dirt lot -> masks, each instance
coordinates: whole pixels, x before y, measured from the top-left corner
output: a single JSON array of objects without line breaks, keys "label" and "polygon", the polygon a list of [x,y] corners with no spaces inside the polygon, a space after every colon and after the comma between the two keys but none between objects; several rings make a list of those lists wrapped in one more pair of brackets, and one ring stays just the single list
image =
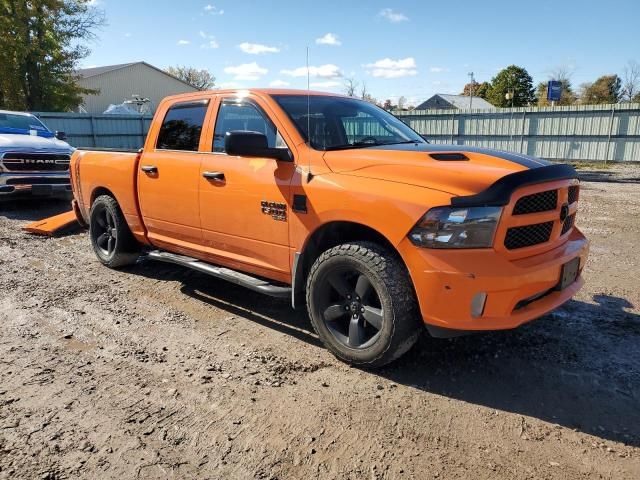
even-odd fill
[{"label": "dirt lot", "polygon": [[424,339],[403,359],[378,373],[344,366],[321,347],[304,313],[292,312],[285,301],[274,300],[178,267],[144,262],[124,271],[111,271],[97,264],[85,232],[52,239],[30,236],[19,229],[26,223],[65,209],[65,204],[48,202],[0,206],[0,478],[211,478],[215,479],[284,478],[640,478],[640,254],[640,165],[601,171],[584,171],[578,224],[592,240],[592,256],[586,272],[586,286],[576,299],[560,310],[518,330],[445,340]]}]

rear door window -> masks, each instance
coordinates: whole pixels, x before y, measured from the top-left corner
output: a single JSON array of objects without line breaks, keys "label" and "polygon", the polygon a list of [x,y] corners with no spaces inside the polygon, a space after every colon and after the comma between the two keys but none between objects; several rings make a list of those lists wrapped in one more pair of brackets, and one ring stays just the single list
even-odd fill
[{"label": "rear door window", "polygon": [[198,100],[200,101],[179,103],[170,107],[165,116],[158,137],[156,148],[166,150],[198,151],[202,129],[209,102],[208,100]]},{"label": "rear door window", "polygon": [[256,106],[249,102],[243,102],[223,101],[218,112],[214,134],[213,149],[214,152],[225,152],[224,146],[226,133],[232,131],[250,131],[264,134],[267,138],[268,146],[272,148],[286,148],[286,145],[280,136],[275,126],[267,116]]}]

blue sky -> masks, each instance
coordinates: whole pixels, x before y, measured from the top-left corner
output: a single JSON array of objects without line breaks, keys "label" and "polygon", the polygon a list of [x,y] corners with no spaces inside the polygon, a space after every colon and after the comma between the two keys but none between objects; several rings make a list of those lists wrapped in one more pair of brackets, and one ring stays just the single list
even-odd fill
[{"label": "blue sky", "polygon": [[496,0],[447,2],[443,1],[287,0],[254,1],[230,0],[157,0],[153,1],[93,0],[106,14],[108,24],[98,32],[98,39],[90,45],[93,53],[82,62],[84,67],[143,60],[162,68],[177,64],[209,69],[216,77],[218,87],[255,87],[278,86],[306,89],[306,47],[310,46],[310,66],[312,89],[342,92],[346,76],[365,83],[370,93],[381,100],[405,95],[414,105],[436,93],[459,93],[473,71],[478,81],[490,80],[501,67],[514,64],[525,67],[537,82],[549,80],[551,71],[560,66],[570,69],[574,87],[604,74],[621,73],[628,60],[640,61],[640,4],[637,0],[581,1],[566,0],[525,2]]}]

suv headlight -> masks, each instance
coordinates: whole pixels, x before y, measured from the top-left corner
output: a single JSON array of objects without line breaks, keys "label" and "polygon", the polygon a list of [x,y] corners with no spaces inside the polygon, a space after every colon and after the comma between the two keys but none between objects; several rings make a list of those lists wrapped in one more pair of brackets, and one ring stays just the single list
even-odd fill
[{"label": "suv headlight", "polygon": [[436,207],[429,210],[409,233],[409,238],[413,245],[430,248],[487,248],[492,246],[497,225],[502,211],[502,207],[472,207],[466,208],[444,207]]}]

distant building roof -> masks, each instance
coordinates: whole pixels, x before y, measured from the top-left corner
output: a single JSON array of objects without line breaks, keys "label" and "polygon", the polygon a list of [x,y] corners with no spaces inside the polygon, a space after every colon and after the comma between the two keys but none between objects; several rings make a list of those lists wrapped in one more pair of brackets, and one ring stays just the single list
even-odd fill
[{"label": "distant building roof", "polygon": [[86,113],[101,114],[107,110],[110,105],[118,105],[126,101],[140,97],[149,101],[145,105],[153,113],[164,97],[180,93],[194,92],[199,89],[158,68],[143,61],[133,62],[82,69],[75,72],[78,77],[78,84],[84,88],[95,91],[94,93],[83,95],[82,108]]},{"label": "distant building roof", "polygon": [[[415,110],[434,109],[469,109],[470,101],[470,97],[463,95],[435,94],[427,100],[416,107]],[[476,109],[495,109],[495,107],[487,101],[479,97],[474,96],[471,103],[471,108]]]},{"label": "distant building roof", "polygon": [[81,69],[77,70],[77,74],[84,78],[92,77],[133,65],[136,63],[145,63],[143,62],[131,62],[129,63],[119,64]]},{"label": "distant building roof", "polygon": [[181,82],[197,90],[197,89],[183,80],[174,76],[167,72],[144,61],[137,61],[139,62],[134,62],[119,64],[105,66],[80,69],[75,72],[82,78],[89,78],[136,65],[143,65],[151,68],[163,74]]}]

